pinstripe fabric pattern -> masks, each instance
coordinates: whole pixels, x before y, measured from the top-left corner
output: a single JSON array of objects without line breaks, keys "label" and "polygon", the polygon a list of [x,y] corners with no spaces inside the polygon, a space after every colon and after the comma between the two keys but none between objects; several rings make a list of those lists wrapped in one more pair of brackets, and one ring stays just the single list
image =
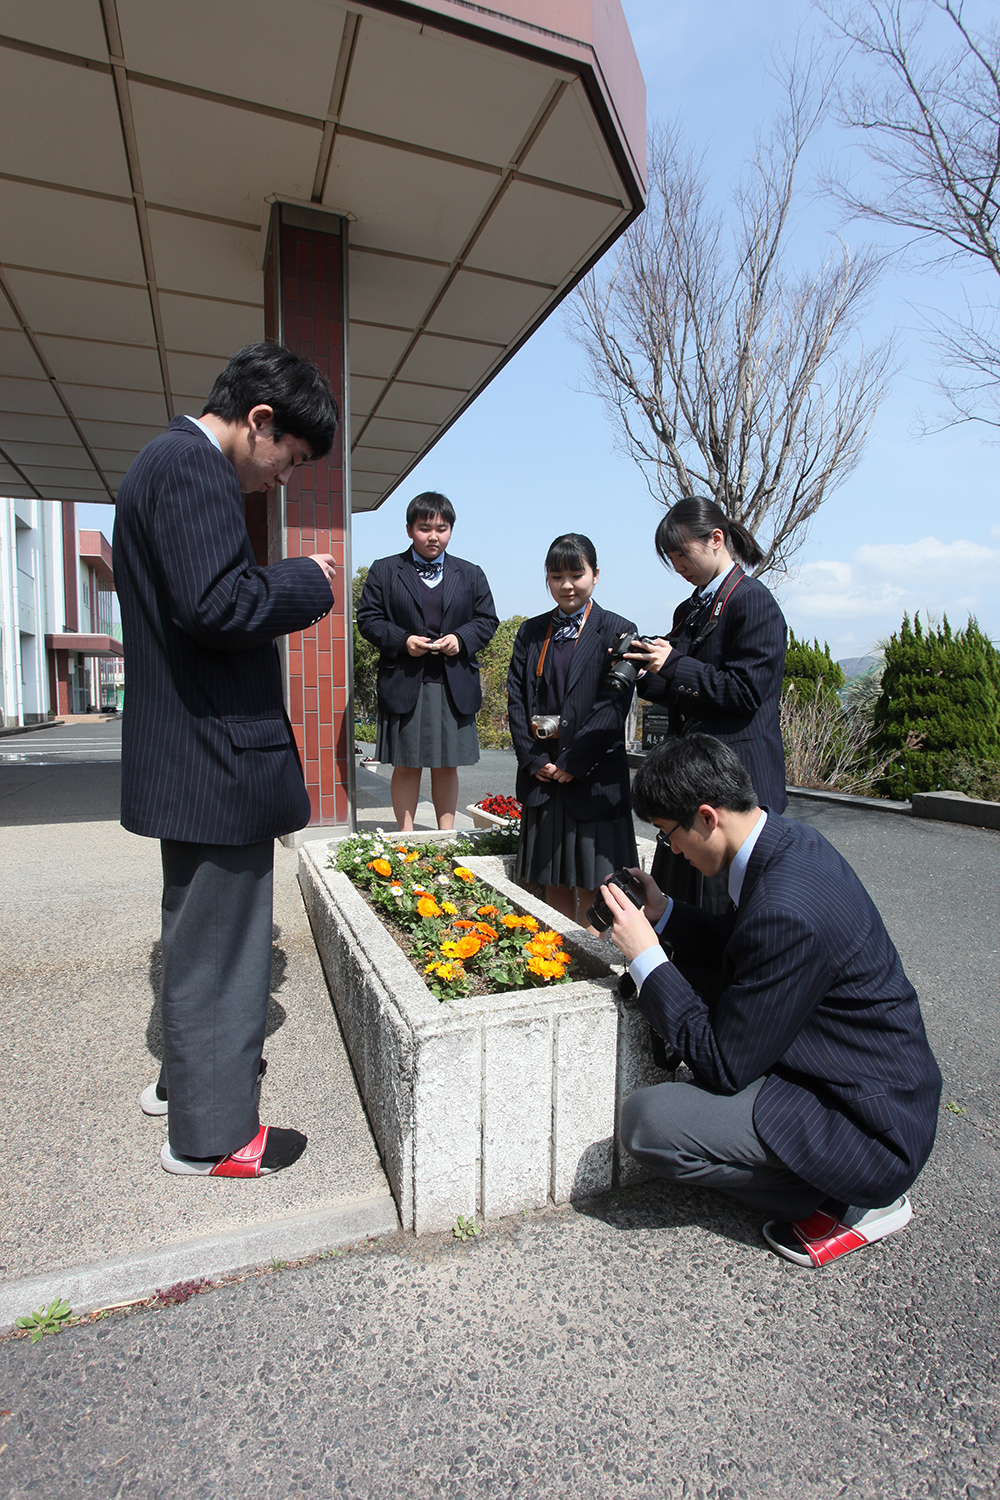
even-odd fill
[{"label": "pinstripe fabric pattern", "polygon": [[310,806],[284,705],[276,637],[306,627],[331,610],[331,590],[321,570],[308,558],[285,559],[264,569],[256,565],[246,530],[241,496],[234,469],[212,443],[182,418],[176,418],[166,432],[139,452],[119,490],[113,548],[115,582],[121,605],[127,681],[123,725],[122,824],[137,834],[171,840],[231,845],[251,844],[302,828],[309,820]]},{"label": "pinstripe fabric pattern", "polygon": [[[638,1002],[654,1028],[673,1044],[703,1085],[722,1094],[736,1093],[764,1074],[768,1075],[755,1104],[754,1123],[760,1137],[793,1171],[819,1190],[861,1206],[881,1206],[909,1187],[929,1155],[935,1134],[942,1078],[927,1042],[918,1002],[876,908],[852,868],[816,830],[771,814],[751,856],[735,919],[677,904],[664,932],[677,962],[658,966],[643,983]],[[711,963],[714,957],[722,994],[710,1009],[679,972],[690,962]]]},{"label": "pinstripe fabric pattern", "polygon": [[[404,553],[376,560],[370,568],[355,615],[362,636],[380,649],[377,683],[379,707],[383,712],[406,714],[415,706],[423,677],[424,657],[412,658],[406,651],[407,636],[427,634],[422,606],[425,596],[408,547]],[[457,656],[443,658],[444,678],[454,708],[459,715],[477,714],[483,700],[476,652],[489,643],[499,624],[487,578],[480,567],[446,552],[441,586],[441,635],[455,634],[463,647]]]},{"label": "pinstripe fabric pattern", "polygon": [[[713,632],[690,653],[682,635],[660,673],[646,674],[639,682],[640,696],[667,707],[673,734],[704,732],[726,742],[749,772],[760,803],[780,814],[787,805],[784,756],[779,718],[786,643],[786,627],[783,615],[769,590],[757,580],[746,576],[735,587]],[[686,602],[675,612],[674,627],[683,618]]]},{"label": "pinstripe fabric pattern", "polygon": [[[616,633],[637,631],[634,623],[603,609],[595,601],[574,651],[567,675],[555,764],[570,773],[575,781],[564,784],[563,793],[568,811],[580,821],[605,820],[630,809],[629,771],[624,740],[624,723],[632,700],[629,693],[614,693],[603,686],[608,664],[607,652]],[[551,795],[550,786],[535,779],[531,768],[547,747],[533,736],[530,721],[537,664],[553,613],[552,609],[521,624],[515,641],[507,683],[509,724],[518,762],[516,794],[524,806],[541,807]]]}]

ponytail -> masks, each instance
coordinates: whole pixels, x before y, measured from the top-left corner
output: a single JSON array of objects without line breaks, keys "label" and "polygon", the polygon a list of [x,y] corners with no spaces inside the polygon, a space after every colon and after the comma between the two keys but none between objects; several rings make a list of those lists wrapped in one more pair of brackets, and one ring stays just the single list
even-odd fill
[{"label": "ponytail", "polygon": [[715,529],[722,531],[726,548],[746,568],[756,567],[764,558],[763,551],[750,531],[740,523],[727,517],[721,507],[714,501],[699,497],[692,497],[678,501],[661,520],[655,533],[655,547],[661,561],[667,565],[671,553],[683,552],[686,544],[693,540],[707,540]]}]

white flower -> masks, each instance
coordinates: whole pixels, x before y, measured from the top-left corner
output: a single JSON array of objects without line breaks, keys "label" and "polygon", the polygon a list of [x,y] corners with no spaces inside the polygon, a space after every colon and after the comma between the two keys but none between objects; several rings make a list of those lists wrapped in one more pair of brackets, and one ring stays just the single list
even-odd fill
[{"label": "white flower", "polygon": [[390,891],[394,896],[398,896],[402,894],[403,888],[399,883],[395,883],[390,886]]},{"label": "white flower", "polygon": [[446,875],[442,874],[435,878],[437,883],[443,886],[447,886],[449,883],[449,879]]}]

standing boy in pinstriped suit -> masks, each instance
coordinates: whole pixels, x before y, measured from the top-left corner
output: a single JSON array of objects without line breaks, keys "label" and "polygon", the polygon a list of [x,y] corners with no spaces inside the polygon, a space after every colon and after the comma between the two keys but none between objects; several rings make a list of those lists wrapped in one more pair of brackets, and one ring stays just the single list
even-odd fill
[{"label": "standing boy in pinstriped suit", "polygon": [[[728,872],[731,911],[719,916],[664,898],[649,876],[636,872],[646,888],[646,905],[640,912],[615,888],[601,887],[615,918],[612,936],[629,964],[641,1011],[694,1073],[694,1084],[667,1083],[635,1092],[622,1108],[621,1139],[630,1153],[672,1179],[717,1189],[772,1217],[763,1232],[773,1250],[804,1266],[817,1266],[905,1227],[912,1213],[906,1193],[929,1156],[935,1134],[942,1077],[928,1045],[918,1002],[877,910],[854,871],[815,829],[761,810],[747,772],[727,746],[707,735],[665,741],[651,752],[635,779],[632,798],[637,815],[656,824],[663,839],[705,876]],[[708,1001],[683,976],[696,973]]]},{"label": "standing boy in pinstriped suit", "polygon": [[115,578],[121,606],[128,689],[123,722],[122,824],[133,833],[160,839],[164,879],[162,909],[164,1061],[159,1081],[141,1095],[146,1114],[169,1114],[169,1139],[160,1152],[163,1168],[176,1174],[257,1177],[289,1165],[300,1157],[307,1140],[299,1131],[260,1126],[257,1099],[270,984],[273,840],[308,823],[311,809],[283,697],[276,638],[314,624],[333,607],[334,558],[326,553],[257,566],[246,530],[242,496],[286,483],[295,465],[324,456],[332,447],[339,413],[322,372],[277,344],[258,344],[240,350],[218,378],[200,420],[180,416],[137,456],[119,489],[113,547]]}]

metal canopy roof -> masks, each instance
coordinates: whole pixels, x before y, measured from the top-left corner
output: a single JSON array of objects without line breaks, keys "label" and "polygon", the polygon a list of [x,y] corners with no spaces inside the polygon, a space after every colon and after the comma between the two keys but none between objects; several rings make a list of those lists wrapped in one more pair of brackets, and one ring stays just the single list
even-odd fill
[{"label": "metal canopy roof", "polygon": [[644,89],[617,0],[497,0],[503,11],[455,0],[344,5],[321,0],[59,0],[0,1],[0,494],[109,503],[134,455],[177,412],[199,413],[215,375],[235,348],[263,337],[263,254],[272,201],[338,210],[351,220],[349,267],[353,509],[377,506],[639,210],[643,203]]}]

